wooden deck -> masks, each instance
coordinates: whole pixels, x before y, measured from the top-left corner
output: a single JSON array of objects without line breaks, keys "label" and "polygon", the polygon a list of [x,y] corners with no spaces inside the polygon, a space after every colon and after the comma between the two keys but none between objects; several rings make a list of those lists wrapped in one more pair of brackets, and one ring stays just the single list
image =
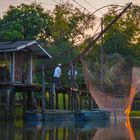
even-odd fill
[{"label": "wooden deck", "polygon": [[63,110],[47,110],[44,115],[44,118],[41,113],[41,112],[28,111],[26,112],[27,120],[28,121],[42,121],[40,120],[47,121],[100,121],[105,120],[105,121],[109,120],[110,116],[110,115],[109,111],[101,110],[90,110],[92,111],[86,110],[73,111]]},{"label": "wooden deck", "polygon": [[[23,107],[23,112],[24,120],[26,117],[26,111],[30,110],[31,111],[37,110],[38,106],[35,96],[36,94],[40,94],[42,97],[41,104],[42,110],[42,114],[44,114],[45,110],[56,110],[60,109],[59,102],[60,102],[59,97],[61,94],[62,100],[61,104],[63,104],[63,109],[68,111],[69,110],[73,111],[78,110],[84,108],[82,107],[83,105],[82,96],[84,95],[89,96],[90,100],[89,101],[90,104],[91,100],[89,93],[83,90],[72,89],[65,87],[61,88],[57,88],[53,89],[52,87],[47,87],[47,89],[45,84],[45,86],[40,84],[33,84],[13,83],[9,83],[1,82],[0,85],[0,108],[3,108],[3,112],[1,109],[0,115],[0,119],[4,118],[9,119],[14,119],[15,101],[16,97],[16,93],[20,92],[22,97],[22,101],[21,104]],[[46,99],[47,101],[48,107],[47,109],[46,107]],[[89,109],[91,109],[91,103],[89,106]],[[46,92],[48,95],[47,99],[46,98]]]},{"label": "wooden deck", "polygon": [[16,83],[6,83],[2,82],[4,83],[0,83],[0,89],[12,89],[16,91],[17,92],[32,91],[41,91],[42,87],[42,85],[40,84],[30,84]]}]

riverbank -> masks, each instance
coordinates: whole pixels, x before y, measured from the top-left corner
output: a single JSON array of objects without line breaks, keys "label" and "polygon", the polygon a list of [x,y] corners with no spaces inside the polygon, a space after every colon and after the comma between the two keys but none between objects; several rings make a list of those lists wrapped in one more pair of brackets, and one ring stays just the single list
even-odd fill
[{"label": "riverbank", "polygon": [[130,113],[130,117],[140,117],[140,111],[131,111]]}]

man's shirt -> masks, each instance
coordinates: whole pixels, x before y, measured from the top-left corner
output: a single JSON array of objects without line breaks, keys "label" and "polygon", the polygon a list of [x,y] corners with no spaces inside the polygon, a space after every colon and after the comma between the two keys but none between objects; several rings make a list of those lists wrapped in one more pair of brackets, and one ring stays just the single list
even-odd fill
[{"label": "man's shirt", "polygon": [[61,68],[58,66],[57,66],[54,71],[53,77],[58,77],[58,79],[61,75]]}]

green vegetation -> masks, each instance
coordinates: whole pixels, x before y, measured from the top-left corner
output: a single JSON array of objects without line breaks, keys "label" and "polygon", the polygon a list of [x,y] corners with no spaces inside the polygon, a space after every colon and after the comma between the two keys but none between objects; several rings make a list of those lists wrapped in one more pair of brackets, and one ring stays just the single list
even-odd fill
[{"label": "green vegetation", "polygon": [[13,116],[17,119],[15,120],[19,120],[23,119],[23,107],[21,106],[19,106],[15,108],[15,116]]},{"label": "green vegetation", "polygon": [[140,111],[131,111],[130,113],[130,117],[140,117]]},{"label": "green vegetation", "polygon": [[[51,11],[46,11],[42,8],[40,4],[33,3],[30,5],[22,4],[16,7],[11,5],[8,10],[0,20],[0,40],[28,40],[35,39],[39,41],[50,53],[54,58],[45,62],[47,68],[54,68],[57,63],[68,64],[91,42],[92,38],[89,38],[92,36],[90,32],[86,32],[95,28],[95,16],[79,9],[70,4],[58,5]],[[103,43],[104,55],[103,53],[104,61],[103,67],[104,71],[104,82],[106,92],[118,91],[115,89],[122,89],[119,85],[123,85],[124,89],[120,90],[120,94],[127,93],[130,88],[130,84],[123,81],[130,81],[130,73],[132,66],[140,66],[140,13],[140,7],[133,5],[131,9],[127,10],[111,28],[104,34]],[[100,48],[102,42],[98,41],[85,59],[87,60],[89,68],[92,74],[92,77],[98,87],[100,81],[101,74],[100,71],[101,66],[100,63]],[[120,11],[118,6],[113,6],[115,7],[110,8],[103,18],[103,23],[105,28],[117,15]],[[83,78],[82,68],[81,64],[77,64],[78,74],[78,83],[83,86],[85,84]],[[64,86],[67,86],[69,82],[67,74],[68,69],[63,69],[62,81]],[[47,75],[47,83],[51,83],[52,79],[52,75],[53,71],[49,71],[46,75]],[[80,40],[85,41],[79,47],[74,45]],[[38,74],[35,79],[40,80],[40,74]],[[43,62],[37,62],[41,65]]]}]

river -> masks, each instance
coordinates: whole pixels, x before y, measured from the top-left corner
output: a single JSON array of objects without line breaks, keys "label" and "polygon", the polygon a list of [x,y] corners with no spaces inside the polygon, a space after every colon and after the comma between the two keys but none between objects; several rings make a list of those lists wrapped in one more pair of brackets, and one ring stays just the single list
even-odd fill
[{"label": "river", "polygon": [[0,140],[140,140],[140,118],[133,118],[131,119],[126,119],[128,120],[121,119],[114,121],[116,120],[111,120],[108,122],[103,121],[98,123],[98,121],[94,122],[72,122],[74,121],[68,122],[61,122],[63,121],[55,122],[25,122],[21,121],[9,122],[0,122]]}]

